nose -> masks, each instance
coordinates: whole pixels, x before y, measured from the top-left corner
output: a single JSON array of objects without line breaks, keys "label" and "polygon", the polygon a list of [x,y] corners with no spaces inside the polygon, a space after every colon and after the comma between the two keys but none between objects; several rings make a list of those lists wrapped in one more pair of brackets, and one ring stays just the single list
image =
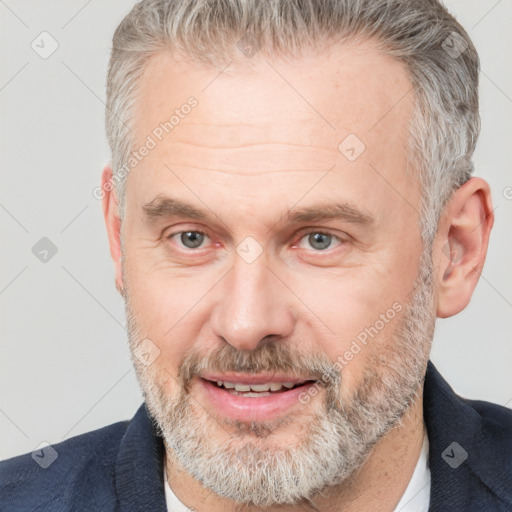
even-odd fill
[{"label": "nose", "polygon": [[268,336],[285,337],[292,333],[294,326],[294,314],[291,294],[267,266],[266,261],[262,256],[252,263],[248,263],[236,255],[235,262],[232,269],[224,278],[218,292],[220,297],[212,313],[211,322],[213,332],[238,350],[255,350]]}]

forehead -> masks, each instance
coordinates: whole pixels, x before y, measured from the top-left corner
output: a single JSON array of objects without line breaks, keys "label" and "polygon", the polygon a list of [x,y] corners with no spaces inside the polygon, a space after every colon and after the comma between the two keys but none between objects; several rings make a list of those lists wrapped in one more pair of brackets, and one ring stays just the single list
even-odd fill
[{"label": "forehead", "polygon": [[412,88],[405,66],[399,61],[378,50],[370,40],[340,43],[327,47],[322,51],[317,47],[299,58],[280,58],[256,54],[252,59],[241,57],[221,68],[206,67],[182,55],[161,52],[150,59],[139,82],[134,115],[136,135],[141,136],[151,131],[155,122],[160,122],[193,95],[200,101],[202,107],[193,114],[205,119],[208,115],[219,120],[218,125],[223,121],[239,125],[256,132],[288,124],[289,120],[306,119],[326,132],[337,131],[342,135],[344,129],[351,129],[362,136],[369,131],[383,131],[389,123],[383,121],[400,103],[400,107],[390,119],[411,111]]},{"label": "forehead", "polygon": [[[406,178],[408,128],[413,106],[413,91],[406,69],[402,63],[378,51],[369,41],[338,44],[322,52],[316,51],[299,58],[287,60],[257,54],[251,59],[233,61],[225,69],[215,70],[166,52],[152,57],[140,81],[132,121],[136,150],[152,139],[151,148],[136,164],[128,179],[137,185],[126,189],[139,196],[138,204],[146,203],[175,183],[178,176],[186,176],[196,188],[245,186],[248,178],[262,186],[248,191],[254,199],[269,193],[271,182],[282,188],[287,181],[296,183],[301,173],[324,173],[331,168],[330,179],[339,178],[349,187],[367,185],[372,180],[391,182],[394,188],[410,186]],[[195,107],[188,108],[192,97]]]}]

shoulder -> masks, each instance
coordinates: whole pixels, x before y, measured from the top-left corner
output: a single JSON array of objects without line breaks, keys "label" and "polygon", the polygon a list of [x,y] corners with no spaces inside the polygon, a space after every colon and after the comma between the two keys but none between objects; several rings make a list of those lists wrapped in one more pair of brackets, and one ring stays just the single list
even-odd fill
[{"label": "shoulder", "polygon": [[87,501],[94,494],[94,498],[109,501],[107,497],[114,495],[114,468],[119,446],[130,421],[122,421],[117,423],[83,434],[33,452],[14,457],[0,462],[0,507],[1,511],[44,510],[52,509],[65,510],[70,509],[79,496],[81,502],[85,496]]},{"label": "shoulder", "polygon": [[[467,458],[466,463],[470,471],[466,482],[473,482],[470,489],[466,489],[466,494],[470,496],[475,510],[512,511],[512,410],[500,405],[484,401],[461,398],[462,402],[471,409],[476,419],[474,433],[472,437],[466,441],[465,449]],[[468,424],[461,428],[472,430]]]},{"label": "shoulder", "polygon": [[488,454],[503,460],[504,467],[508,467],[511,471],[510,476],[512,480],[512,409],[490,402],[479,400],[473,400],[465,398],[460,398],[464,403],[473,409],[480,419],[480,425],[482,435],[486,440],[486,448],[495,452]]},{"label": "shoulder", "polygon": [[495,429],[499,432],[504,431],[509,433],[509,436],[512,432],[512,409],[506,407],[498,404],[480,400],[474,400],[463,398],[462,400],[472,407],[483,419],[488,428]]},{"label": "shoulder", "polygon": [[481,441],[482,436],[490,443],[498,446],[502,445],[509,450],[512,446],[512,410],[504,406],[487,401],[471,399],[457,394],[439,373],[433,364],[429,361],[425,378],[424,397],[424,409],[425,419],[429,421],[433,430],[439,433],[447,433],[454,434],[458,431],[462,437],[471,436]]},{"label": "shoulder", "polygon": [[493,510],[498,511],[512,510],[512,410],[494,403],[466,398],[456,394],[435,368],[430,360],[425,378],[424,395],[424,416],[430,444],[429,462],[431,473],[431,499],[433,510],[458,510]]}]

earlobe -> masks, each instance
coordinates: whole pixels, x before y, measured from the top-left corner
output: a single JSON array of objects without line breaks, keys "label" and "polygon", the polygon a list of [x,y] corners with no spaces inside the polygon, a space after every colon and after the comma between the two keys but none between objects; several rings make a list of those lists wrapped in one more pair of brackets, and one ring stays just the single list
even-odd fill
[{"label": "earlobe", "polygon": [[111,256],[113,260],[115,268],[115,285],[120,294],[124,296],[124,288],[122,270],[121,228],[121,221],[119,213],[119,204],[115,192],[114,183],[112,177],[113,173],[110,165],[106,165],[103,170],[101,184],[103,194],[102,205],[104,218],[106,226]]},{"label": "earlobe", "polygon": [[472,178],[455,191],[451,199],[445,208],[439,227],[436,243],[437,249],[434,256],[437,261],[437,316],[443,318],[452,316],[463,310],[469,302],[481,274],[487,250],[489,237],[494,219],[491,201],[489,185],[483,180],[479,178]]}]

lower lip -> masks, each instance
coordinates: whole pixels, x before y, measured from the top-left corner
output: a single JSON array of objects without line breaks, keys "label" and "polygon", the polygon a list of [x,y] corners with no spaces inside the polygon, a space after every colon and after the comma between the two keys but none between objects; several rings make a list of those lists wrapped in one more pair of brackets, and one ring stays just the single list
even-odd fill
[{"label": "lower lip", "polygon": [[245,422],[256,421],[270,420],[278,417],[289,411],[295,405],[300,403],[298,398],[300,394],[307,392],[310,387],[314,385],[314,382],[310,382],[287,391],[277,392],[270,395],[259,397],[246,397],[232,394],[228,391],[205,379],[199,378],[201,388],[205,394],[208,401],[214,409],[222,415],[231,419]]}]

